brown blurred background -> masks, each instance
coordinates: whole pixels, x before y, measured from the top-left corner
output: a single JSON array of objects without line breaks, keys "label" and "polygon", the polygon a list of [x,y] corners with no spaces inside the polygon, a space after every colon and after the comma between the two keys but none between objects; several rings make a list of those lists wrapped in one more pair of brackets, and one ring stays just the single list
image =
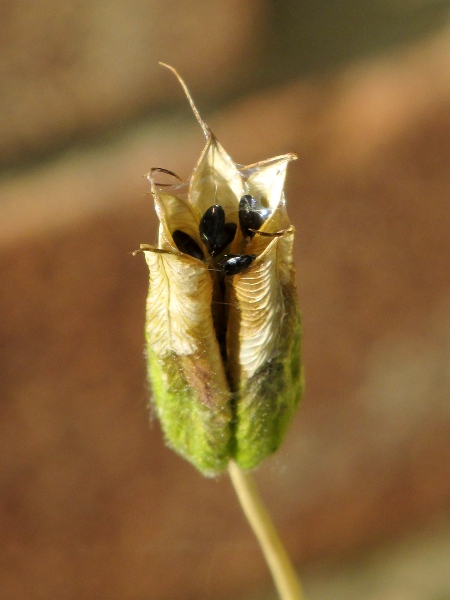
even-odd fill
[{"label": "brown blurred background", "polygon": [[255,475],[296,565],[303,574],[309,599],[449,600],[450,587],[450,1],[400,0],[279,2],[274,0],[135,0],[108,2],[6,0],[0,4],[0,589],[1,600],[181,600],[274,599],[270,576],[225,477],[207,481],[163,445],[157,421],[148,424],[143,329],[148,276],[142,257],[129,255],[142,242],[154,242],[156,221],[144,174],[153,166],[163,166],[187,178],[205,141],[173,76],[156,64],[161,60],[179,69],[216,136],[237,162],[245,164],[293,150],[300,160],[290,166],[287,189],[291,217],[297,229],[298,280],[305,325],[303,348],[308,391],[283,448]]}]

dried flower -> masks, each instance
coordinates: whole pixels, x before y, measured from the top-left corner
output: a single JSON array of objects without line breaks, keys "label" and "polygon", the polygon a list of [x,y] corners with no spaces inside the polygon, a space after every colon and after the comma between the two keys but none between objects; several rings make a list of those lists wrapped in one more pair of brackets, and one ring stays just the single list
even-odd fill
[{"label": "dried flower", "polygon": [[279,447],[299,401],[302,389],[300,358],[300,316],[294,277],[293,252],[294,229],[288,219],[283,191],[287,164],[297,156],[286,154],[245,167],[237,167],[201,118],[184,83],[173,68],[169,67],[178,78],[207,139],[207,143],[188,183],[160,184],[155,182],[156,173],[174,174],[164,169],[153,169],[148,175],[160,224],[157,246],[140,245],[150,270],[150,286],[147,304],[146,336],[149,374],[155,406],[168,444],[206,475],[214,475],[224,470],[231,458],[243,469],[252,469]]}]

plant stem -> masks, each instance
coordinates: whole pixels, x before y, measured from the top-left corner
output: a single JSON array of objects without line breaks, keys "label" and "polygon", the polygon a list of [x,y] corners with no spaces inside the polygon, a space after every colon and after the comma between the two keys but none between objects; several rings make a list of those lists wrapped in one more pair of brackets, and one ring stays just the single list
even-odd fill
[{"label": "plant stem", "polygon": [[229,474],[243,511],[261,547],[281,600],[304,600],[298,578],[285,549],[280,539],[270,516],[264,505],[252,476],[240,470],[236,463],[230,461],[228,468]]}]

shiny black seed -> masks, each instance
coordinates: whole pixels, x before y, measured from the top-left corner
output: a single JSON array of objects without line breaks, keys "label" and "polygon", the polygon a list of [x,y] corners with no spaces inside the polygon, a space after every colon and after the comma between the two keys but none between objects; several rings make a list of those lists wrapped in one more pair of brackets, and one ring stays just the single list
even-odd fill
[{"label": "shiny black seed", "polygon": [[256,234],[249,229],[258,230],[270,214],[270,210],[262,207],[261,203],[248,193],[240,198],[239,209],[239,223],[243,234],[246,239],[251,238]]},{"label": "shiny black seed", "polygon": [[223,249],[222,245],[225,223],[225,210],[219,205],[213,205],[207,209],[200,220],[199,229],[200,236],[208,251],[212,257],[218,254]]},{"label": "shiny black seed", "polygon": [[261,206],[259,202],[251,195],[250,194],[246,194],[241,197],[239,205],[239,209],[251,210],[252,209],[257,209]]},{"label": "shiny black seed", "polygon": [[180,230],[176,230],[172,233],[172,237],[178,249],[182,252],[200,260],[204,260],[204,253],[196,242],[186,233]]},{"label": "shiny black seed", "polygon": [[241,272],[247,268],[253,262],[257,255],[249,255],[229,254],[223,256],[217,263],[219,268],[225,275],[230,276],[235,275]]}]

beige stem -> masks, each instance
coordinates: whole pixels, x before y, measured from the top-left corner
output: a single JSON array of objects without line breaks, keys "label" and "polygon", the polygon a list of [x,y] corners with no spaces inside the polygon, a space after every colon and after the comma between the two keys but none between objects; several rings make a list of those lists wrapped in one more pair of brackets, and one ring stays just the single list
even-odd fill
[{"label": "beige stem", "polygon": [[280,539],[269,514],[262,501],[255,483],[251,475],[242,471],[234,462],[230,461],[228,469],[230,477],[244,513],[253,530],[255,535],[259,542],[270,570],[281,600],[304,600],[298,578],[285,549]]}]

